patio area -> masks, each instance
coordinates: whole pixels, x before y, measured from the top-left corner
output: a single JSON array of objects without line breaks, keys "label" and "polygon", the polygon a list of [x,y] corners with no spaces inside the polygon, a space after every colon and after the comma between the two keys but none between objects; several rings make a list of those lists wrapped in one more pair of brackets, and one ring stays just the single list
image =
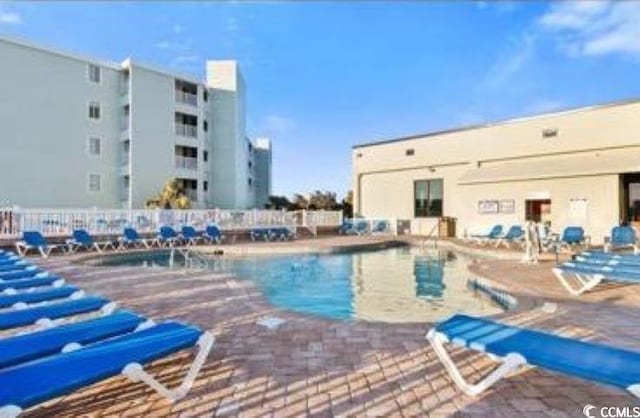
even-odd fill
[{"label": "patio area", "polygon": [[[172,404],[140,383],[132,383],[124,378],[114,378],[29,410],[24,416],[267,416],[290,417],[303,415],[324,416],[536,416],[581,416],[584,405],[638,406],[640,401],[622,391],[536,369],[529,369],[501,381],[476,399],[465,395],[456,388],[425,339],[430,323],[392,324],[328,320],[284,311],[269,305],[250,281],[207,271],[185,271],[128,267],[97,267],[75,262],[84,255],[67,255],[33,262],[66,278],[69,283],[117,301],[122,308],[131,309],[153,319],[174,318],[195,324],[216,334],[215,345],[191,392],[182,401]],[[500,320],[604,342],[640,351],[637,326],[640,321],[640,286],[603,286],[578,298],[567,295],[551,273],[552,262],[544,261],[537,265],[524,265],[515,261],[482,259],[469,266],[473,273],[504,285],[521,302],[518,309],[502,314]],[[383,242],[381,237],[335,237],[287,243],[246,245],[244,250],[274,248],[283,252],[295,247],[327,249],[338,245]],[[454,357],[465,375],[473,381],[496,366],[489,358],[467,351],[454,351]],[[156,363],[152,369],[166,383],[177,382],[185,372],[191,358],[187,352]],[[256,322],[269,315],[286,321],[272,330]],[[544,301],[558,304],[555,312],[547,313],[538,308]]]}]

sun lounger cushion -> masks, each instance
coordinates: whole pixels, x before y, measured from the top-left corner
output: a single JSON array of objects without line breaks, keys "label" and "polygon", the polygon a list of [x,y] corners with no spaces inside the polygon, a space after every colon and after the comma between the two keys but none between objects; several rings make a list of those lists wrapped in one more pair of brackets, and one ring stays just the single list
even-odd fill
[{"label": "sun lounger cushion", "polygon": [[19,279],[4,281],[0,281],[0,293],[8,289],[22,289],[53,285],[57,282],[63,281],[60,277],[51,275],[53,276],[49,276],[37,278],[29,278]]},{"label": "sun lounger cushion", "polygon": [[68,344],[74,343],[85,345],[130,332],[131,332],[146,319],[128,311],[119,311],[114,314],[89,320],[56,327],[0,340],[0,369],[58,353]]},{"label": "sun lounger cushion", "polygon": [[23,291],[9,295],[0,295],[0,308],[5,308],[10,307],[18,303],[37,303],[52,300],[60,299],[68,297],[79,291],[79,288],[72,286],[64,286],[60,287],[50,287],[42,288],[32,291]]},{"label": "sun lounger cushion", "polygon": [[9,368],[0,372],[0,406],[15,405],[23,409],[121,373],[126,365],[133,363],[144,364],[195,345],[203,332],[199,329],[174,322],[169,322],[153,326],[147,329],[88,346],[84,348]]},{"label": "sun lounger cushion", "polygon": [[528,364],[597,382],[613,385],[625,389],[640,383],[640,353],[600,344],[563,337],[545,332],[527,329],[501,324],[490,320],[462,315],[457,315],[437,325],[436,331],[443,334],[453,343],[503,357],[511,353],[517,353],[524,357]]},{"label": "sun lounger cushion", "polygon": [[55,319],[82,313],[86,313],[98,310],[110,302],[109,300],[99,297],[86,297],[81,299],[59,302],[50,304],[21,310],[14,310],[0,313],[0,330],[8,329],[16,327],[31,325],[42,318]]}]

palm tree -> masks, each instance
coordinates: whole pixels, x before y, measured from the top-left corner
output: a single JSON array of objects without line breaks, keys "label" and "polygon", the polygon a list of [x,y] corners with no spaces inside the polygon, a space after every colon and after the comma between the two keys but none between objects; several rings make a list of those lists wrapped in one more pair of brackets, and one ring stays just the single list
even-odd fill
[{"label": "palm tree", "polygon": [[177,179],[173,179],[166,182],[162,190],[156,197],[149,199],[145,202],[145,206],[148,208],[177,209],[189,209],[191,206],[191,201],[187,196],[183,186]]}]

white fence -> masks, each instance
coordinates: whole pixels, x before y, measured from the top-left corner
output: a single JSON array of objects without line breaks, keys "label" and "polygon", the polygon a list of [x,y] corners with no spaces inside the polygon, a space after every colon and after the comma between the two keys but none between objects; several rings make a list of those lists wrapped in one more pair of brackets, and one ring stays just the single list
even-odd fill
[{"label": "white fence", "polygon": [[132,226],[140,232],[156,232],[161,225],[171,225],[178,228],[184,225],[191,225],[198,229],[204,229],[207,224],[214,223],[227,230],[274,226],[305,227],[315,230],[319,227],[336,227],[342,224],[342,213],[338,211],[302,211],[288,212],[276,210],[222,210],[216,209],[204,210],[167,210],[143,209],[139,210],[117,209],[104,210],[96,209],[29,209],[13,207],[0,209],[0,238],[17,238],[26,230],[37,230],[48,236],[69,236],[73,230],[82,228],[93,234],[120,234],[124,226]]}]

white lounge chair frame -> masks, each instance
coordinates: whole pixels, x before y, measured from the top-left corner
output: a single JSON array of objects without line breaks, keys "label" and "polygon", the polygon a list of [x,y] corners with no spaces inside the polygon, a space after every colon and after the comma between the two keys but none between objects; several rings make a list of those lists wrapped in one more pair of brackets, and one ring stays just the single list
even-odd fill
[{"label": "white lounge chair frame", "polygon": [[[556,267],[551,270],[563,287],[573,296],[578,296],[594,288],[606,279],[606,275],[601,273],[592,273],[594,274],[565,271],[560,267]],[[571,274],[574,278],[578,285],[572,285],[567,277],[564,276],[567,274]],[[602,267],[602,270],[607,270],[607,267]]]},{"label": "white lounge chair frame", "polygon": [[[521,367],[527,365],[526,359],[521,355],[517,353],[511,353],[504,357],[500,358],[485,352],[484,347],[475,345],[471,348],[478,351],[484,352],[493,359],[501,361],[503,363],[476,384],[471,384],[466,381],[453,361],[444,346],[449,340],[447,336],[437,331],[433,328],[427,333],[426,338],[430,343],[439,359],[458,388],[470,396],[476,396],[483,392],[505,376],[515,371]],[[464,344],[457,344],[454,339],[453,344],[464,346]]]},{"label": "white lounge chair frame", "polygon": [[38,250],[43,258],[48,258],[48,257],[54,249],[59,249],[64,253],[64,246],[56,244],[47,244],[46,251],[43,246],[35,246],[29,245],[24,241],[17,241],[15,244],[16,250],[20,256],[26,256],[29,250],[33,249]]},{"label": "white lounge chair frame", "polygon": [[[527,363],[526,358],[518,353],[510,353],[503,357],[499,357],[485,351],[485,347],[479,344],[472,343],[469,347],[470,349],[484,353],[494,360],[501,361],[501,364],[476,384],[471,384],[466,381],[444,347],[444,344],[449,342],[466,348],[463,343],[455,340],[451,341],[445,334],[439,332],[434,327],[427,333],[426,338],[430,343],[439,359],[458,388],[468,395],[472,396],[476,396],[480,394],[507,375],[524,367],[536,367]],[[626,388],[633,395],[640,398],[640,383],[631,385]]]},{"label": "white lounge chair frame", "polygon": [[[204,332],[199,338],[196,344],[198,347],[198,352],[187,373],[180,384],[176,388],[170,389],[161,383],[154,377],[143,369],[143,367],[138,363],[133,362],[126,365],[120,373],[124,375],[133,382],[143,382],[158,393],[173,402],[181,399],[187,395],[211,350],[215,341],[215,337],[210,332]],[[15,405],[8,405],[0,408],[0,418],[15,418],[23,412],[22,408]],[[79,344],[72,343],[66,345],[62,351],[65,352],[74,351],[83,347]],[[145,322],[136,329],[143,329],[152,325],[152,322],[148,323]]]}]

